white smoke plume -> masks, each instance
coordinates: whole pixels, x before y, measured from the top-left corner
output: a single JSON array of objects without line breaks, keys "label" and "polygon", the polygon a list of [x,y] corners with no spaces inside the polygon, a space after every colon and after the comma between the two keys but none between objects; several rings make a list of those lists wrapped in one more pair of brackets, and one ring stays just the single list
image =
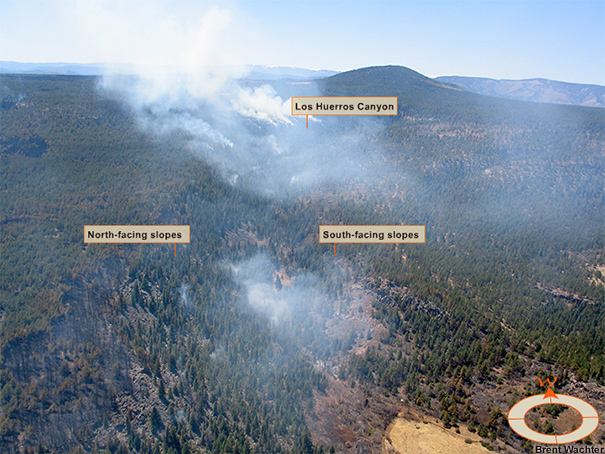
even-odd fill
[{"label": "white smoke plume", "polygon": [[[226,182],[270,196],[296,195],[323,182],[335,180],[347,181],[373,174],[384,174],[384,169],[377,169],[376,163],[382,161],[369,155],[363,131],[344,133],[323,121],[312,121],[309,129],[305,128],[305,118],[290,116],[290,95],[297,95],[297,85],[291,85],[292,93],[282,98],[271,85],[241,81],[246,72],[243,66],[229,64],[230,58],[221,54],[221,41],[228,36],[232,14],[229,10],[210,9],[200,20],[192,22],[182,30],[169,18],[157,20],[157,28],[164,38],[160,45],[157,38],[150,40],[153,48],[142,51],[141,64],[129,67],[126,75],[123,66],[109,71],[100,81],[100,91],[115,97],[128,106],[141,128],[159,138],[176,132],[194,153],[221,170]],[[156,66],[157,61],[170,62],[168,66]],[[141,39],[137,36],[135,48],[141,48]],[[154,50],[164,57],[154,58]]]},{"label": "white smoke plume", "polygon": [[248,304],[258,312],[268,317],[274,325],[291,321],[293,317],[309,317],[310,309],[318,305],[325,305],[326,301],[325,295],[319,289],[317,278],[307,274],[291,277],[289,284],[283,285],[274,265],[265,253],[260,253],[245,261],[230,265],[234,280],[243,287]]},{"label": "white smoke plume", "polygon": [[[264,253],[258,253],[251,258],[228,265],[235,283],[239,286],[242,299],[256,312],[267,319],[280,340],[280,346],[287,355],[302,351],[312,352],[319,357],[326,359],[328,355],[337,351],[346,351],[351,348],[360,333],[366,333],[373,326],[369,314],[361,314],[359,309],[363,303],[368,304],[370,297],[366,290],[350,284],[353,278],[348,269],[332,266],[332,272],[322,280],[318,274],[302,272],[286,276],[284,269]],[[340,296],[328,290],[331,281],[332,286],[341,288]],[[330,369],[336,364],[331,360],[321,365]]]},{"label": "white smoke plume", "polygon": [[190,287],[187,283],[182,285],[177,289],[180,295],[180,302],[186,307],[190,307],[191,303],[188,294]]},{"label": "white smoke plume", "polygon": [[276,289],[272,277],[274,270],[270,261],[266,255],[260,254],[246,261],[230,265],[235,281],[242,285],[245,290],[247,302],[257,311],[265,315],[274,323],[278,323],[289,315],[290,304],[288,296],[283,290]]}]

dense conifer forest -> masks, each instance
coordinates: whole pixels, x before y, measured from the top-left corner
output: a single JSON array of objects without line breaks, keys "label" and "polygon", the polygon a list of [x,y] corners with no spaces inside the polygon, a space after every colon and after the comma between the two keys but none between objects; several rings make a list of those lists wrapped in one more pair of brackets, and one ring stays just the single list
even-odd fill
[{"label": "dense conifer forest", "polygon": [[[325,179],[304,191],[273,196],[229,181],[222,169],[192,151],[186,132],[176,130],[157,136],[142,128],[124,102],[100,89],[97,78],[78,76],[1,75],[0,82],[1,294],[0,305],[0,451],[8,453],[302,453],[357,452],[355,446],[380,446],[346,443],[338,432],[326,437],[314,429],[319,403],[336,381],[371,402],[390,398],[436,414],[447,425],[467,424],[488,442],[497,440],[521,452],[531,447],[509,429],[504,406],[482,409],[472,393],[508,381],[531,383],[538,363],[543,377],[555,372],[560,386],[581,381],[605,391],[605,266],[603,229],[604,109],[501,100],[461,91],[399,66],[357,70],[320,80],[316,88],[325,96],[399,96],[399,115],[373,121],[327,116],[321,124],[310,124],[322,146],[338,148],[341,138],[360,134],[360,153],[379,151],[387,172],[366,179]],[[360,244],[331,246],[316,241],[319,224],[426,225],[426,244]],[[140,244],[84,244],[83,225],[190,225],[192,238],[185,246]],[[273,88],[284,99],[297,94],[293,84],[275,80]],[[591,442],[605,441],[602,425]]]}]

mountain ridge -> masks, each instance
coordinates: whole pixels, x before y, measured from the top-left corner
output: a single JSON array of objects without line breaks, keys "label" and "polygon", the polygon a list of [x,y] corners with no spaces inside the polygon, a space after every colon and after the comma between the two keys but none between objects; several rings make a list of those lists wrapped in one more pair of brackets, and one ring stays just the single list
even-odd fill
[{"label": "mountain ridge", "polygon": [[[247,72],[242,78],[251,81],[276,81],[280,80],[303,81],[320,80],[342,75],[341,81],[346,83],[357,76],[359,71],[371,71],[392,70],[398,68],[403,68],[409,77],[410,88],[422,81],[437,87],[468,91],[473,93],[506,99],[546,103],[576,105],[588,107],[605,107],[605,87],[597,84],[584,84],[558,81],[545,78],[537,78],[516,80],[512,79],[495,79],[483,77],[453,76],[440,76],[431,78],[402,65],[373,66],[344,71],[338,71],[323,69],[319,70],[297,67],[257,65],[243,65]],[[106,73],[109,67],[114,72],[122,72],[126,74],[137,74],[137,65],[121,65],[102,63],[32,62],[0,61],[0,74],[79,75],[100,76]],[[378,79],[382,85],[393,85],[387,81]]]},{"label": "mountain ridge", "polygon": [[456,86],[438,81],[436,81],[408,67],[396,65],[388,65],[386,66],[375,66],[360,68],[336,74],[318,81],[321,87],[327,90],[328,96],[338,92],[335,85],[343,85],[346,89],[383,90],[388,92],[406,90],[412,91],[418,89],[428,86],[434,88],[459,90]]},{"label": "mountain ridge", "polygon": [[[110,64],[101,62],[84,64],[84,63],[50,62],[28,62],[0,61],[0,74],[26,74],[69,75],[101,76],[107,73],[108,69],[113,73],[136,74],[140,67],[132,64]],[[339,73],[337,71],[322,69],[317,70],[304,68],[286,66],[244,65],[241,67],[248,72],[243,78],[253,80],[271,80],[288,78],[293,79],[308,80],[326,77]],[[174,70],[170,67],[157,66],[150,69],[161,71]],[[147,65],[142,67],[148,69]]]},{"label": "mountain ridge", "polygon": [[605,107],[605,86],[593,84],[584,84],[565,82],[542,78],[537,78],[517,80],[484,78],[483,77],[449,76],[440,76],[433,79],[442,82],[452,84],[474,93],[508,99],[545,103],[577,105],[589,107]]}]

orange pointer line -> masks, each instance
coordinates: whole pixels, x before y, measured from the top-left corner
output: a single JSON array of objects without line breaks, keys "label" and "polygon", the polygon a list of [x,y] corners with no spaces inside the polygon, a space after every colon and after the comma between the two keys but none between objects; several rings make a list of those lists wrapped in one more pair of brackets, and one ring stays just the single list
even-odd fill
[{"label": "orange pointer line", "polygon": [[336,243],[334,243],[334,257],[336,254]]},{"label": "orange pointer line", "polygon": [[310,116],[306,115],[306,127],[308,130],[308,117]]},{"label": "orange pointer line", "polygon": [[174,246],[174,255],[176,258],[176,247],[177,245],[175,241]]},{"label": "orange pointer line", "polygon": [[[556,395],[550,386],[549,387],[545,394],[544,395],[544,399],[549,398],[553,398],[553,397],[558,399]],[[552,399],[551,402],[552,404]]]}]

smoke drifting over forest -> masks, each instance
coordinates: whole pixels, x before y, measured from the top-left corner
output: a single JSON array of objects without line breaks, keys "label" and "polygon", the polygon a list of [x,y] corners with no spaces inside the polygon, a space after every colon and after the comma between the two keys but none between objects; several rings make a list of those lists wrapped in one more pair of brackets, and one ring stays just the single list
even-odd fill
[{"label": "smoke drifting over forest", "polygon": [[[282,197],[308,190],[319,183],[332,180],[349,181],[386,173],[384,169],[378,169],[374,163],[382,161],[372,157],[365,139],[375,129],[373,120],[357,121],[356,127],[343,131],[326,125],[330,120],[311,118],[309,128],[305,128],[305,118],[290,116],[290,97],[302,94],[317,95],[321,92],[314,84],[291,85],[279,95],[273,86],[243,79],[248,71],[242,66],[227,64],[228,56],[220,55],[219,44],[230,21],[229,11],[210,10],[200,22],[185,33],[176,31],[160,20],[158,26],[167,32],[173,55],[164,48],[160,49],[172,66],[152,66],[145,64],[130,67],[130,75],[122,75],[110,68],[99,84],[101,92],[119,99],[134,115],[142,129],[162,139],[177,137],[186,142],[191,151],[215,166],[229,183],[266,195]],[[154,55],[151,43],[145,54]]]},{"label": "smoke drifting over forest", "polygon": [[336,134],[333,127],[327,126],[325,120],[312,120],[309,129],[305,128],[305,118],[290,116],[290,99],[282,99],[270,85],[251,85],[237,78],[243,74],[234,68],[214,69],[183,73],[150,73],[133,76],[105,76],[101,83],[102,90],[123,99],[134,114],[142,129],[164,139],[173,134],[186,142],[191,151],[216,167],[231,184],[265,195],[280,197],[298,194],[327,181],[358,181],[385,173],[376,163],[381,161],[365,140],[376,129],[371,121],[358,122],[357,128]]},{"label": "smoke drifting over forest", "polygon": [[235,281],[244,288],[248,304],[257,311],[266,316],[275,324],[287,323],[292,324],[293,320],[298,320],[302,317],[306,318],[314,307],[327,305],[327,297],[321,292],[318,277],[308,274],[302,274],[288,278],[288,283],[283,283],[274,265],[266,254],[260,253],[247,260],[230,265]]}]

